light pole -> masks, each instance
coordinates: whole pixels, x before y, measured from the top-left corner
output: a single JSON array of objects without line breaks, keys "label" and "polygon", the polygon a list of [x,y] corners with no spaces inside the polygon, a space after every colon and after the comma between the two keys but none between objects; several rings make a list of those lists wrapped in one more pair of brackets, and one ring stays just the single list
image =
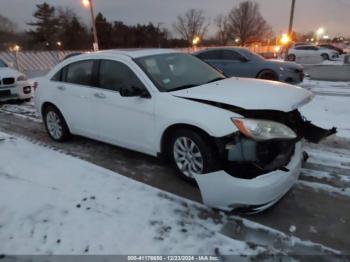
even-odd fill
[{"label": "light pole", "polygon": [[292,0],[292,3],[290,17],[289,25],[288,36],[289,34],[290,38],[293,31],[293,26],[294,18],[295,4],[296,0]]},{"label": "light pole", "polygon": [[[293,28],[294,16],[295,8],[295,4],[296,0],[292,0],[290,16],[289,27],[287,37],[290,39],[288,40],[293,40],[292,38]],[[286,46],[286,51],[285,49],[286,54],[285,57],[287,57],[289,51],[290,45],[288,44]]]},{"label": "light pole", "polygon": [[94,41],[93,45],[93,49],[94,51],[98,51],[99,49],[98,43],[98,39],[96,27],[96,22],[94,13],[93,4],[92,0],[83,0],[82,2],[85,7],[89,7],[90,9],[92,23],[93,33]]}]

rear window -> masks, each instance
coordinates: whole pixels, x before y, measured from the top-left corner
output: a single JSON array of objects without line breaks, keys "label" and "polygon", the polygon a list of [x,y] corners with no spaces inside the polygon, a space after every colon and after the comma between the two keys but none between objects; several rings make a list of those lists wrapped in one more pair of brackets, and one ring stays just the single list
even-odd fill
[{"label": "rear window", "polygon": [[66,69],[65,77],[64,82],[75,84],[84,85],[91,85],[92,81],[92,74],[94,62],[93,60],[84,60],[86,61],[81,61],[73,63],[67,66]]}]

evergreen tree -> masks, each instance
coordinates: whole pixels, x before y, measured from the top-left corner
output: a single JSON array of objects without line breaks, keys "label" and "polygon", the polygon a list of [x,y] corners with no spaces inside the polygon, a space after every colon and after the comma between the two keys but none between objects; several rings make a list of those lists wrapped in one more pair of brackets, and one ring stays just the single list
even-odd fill
[{"label": "evergreen tree", "polygon": [[28,33],[32,36],[32,41],[38,45],[38,47],[45,47],[48,49],[52,49],[56,48],[56,37],[58,29],[58,20],[55,14],[55,8],[44,2],[45,3],[36,5],[37,9],[33,15],[36,20],[35,22],[28,23],[28,25],[35,27],[35,30],[32,30]]}]

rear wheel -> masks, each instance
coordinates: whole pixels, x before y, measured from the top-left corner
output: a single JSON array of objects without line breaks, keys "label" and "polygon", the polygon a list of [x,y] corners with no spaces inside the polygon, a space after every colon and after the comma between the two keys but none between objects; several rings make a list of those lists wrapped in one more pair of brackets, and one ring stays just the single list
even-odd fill
[{"label": "rear wheel", "polygon": [[296,56],[293,54],[289,54],[287,57],[287,61],[295,61],[296,60]]},{"label": "rear wheel", "polygon": [[46,129],[49,135],[54,141],[63,142],[69,139],[71,136],[69,129],[62,115],[58,109],[53,106],[49,106],[45,109],[44,114],[44,121]]},{"label": "rear wheel", "polygon": [[199,174],[203,174],[211,172],[218,169],[219,165],[220,167],[217,151],[215,147],[207,136],[200,134],[190,129],[182,129],[175,132],[172,136],[169,142],[168,150],[168,154],[175,168],[183,179],[193,183],[195,182],[194,176]]},{"label": "rear wheel", "polygon": [[270,70],[264,70],[258,74],[257,78],[260,79],[276,81],[278,81],[278,77],[276,73],[274,71]]}]

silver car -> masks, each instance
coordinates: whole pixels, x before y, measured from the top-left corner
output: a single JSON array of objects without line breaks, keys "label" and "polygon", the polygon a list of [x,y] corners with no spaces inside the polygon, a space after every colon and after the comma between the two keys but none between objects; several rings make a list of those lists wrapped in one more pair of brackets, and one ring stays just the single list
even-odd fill
[{"label": "silver car", "polygon": [[304,76],[303,67],[293,62],[288,62],[273,60],[268,60],[259,55],[252,52],[245,48],[210,48],[205,50],[194,53],[195,56],[206,62],[224,73],[227,77],[242,77],[263,79],[284,82],[293,84],[297,84],[303,81]]}]

